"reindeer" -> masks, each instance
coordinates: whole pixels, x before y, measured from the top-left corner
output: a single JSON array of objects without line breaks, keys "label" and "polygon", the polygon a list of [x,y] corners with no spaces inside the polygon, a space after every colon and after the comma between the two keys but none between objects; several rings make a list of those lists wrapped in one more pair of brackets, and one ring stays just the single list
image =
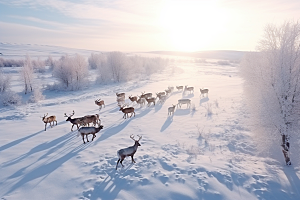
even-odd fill
[{"label": "reindeer", "polygon": [[145,91],[141,93],[143,94],[139,97],[147,99],[148,98],[152,97],[152,93],[145,93]]},{"label": "reindeer", "polygon": [[90,123],[94,123],[93,124],[95,127],[97,123],[100,123],[101,125],[101,120],[99,119],[99,115],[97,114],[93,115],[87,115],[82,118],[83,125],[85,126],[87,125],[88,127]]},{"label": "reindeer", "polygon": [[180,109],[182,104],[187,104],[187,108],[190,107],[191,103],[191,100],[189,99],[180,99],[178,100],[177,109],[179,105]]},{"label": "reindeer", "polygon": [[173,86],[169,86],[168,89],[172,91],[171,92],[175,89],[174,88]]},{"label": "reindeer", "polygon": [[49,123],[51,128],[52,128],[51,122],[53,122],[53,126],[54,126],[54,122],[56,122],[56,126],[57,124],[56,116],[50,116],[46,118],[46,117],[48,114],[48,112],[45,116],[45,113],[43,117],[41,117],[43,122],[45,123],[45,132],[46,130],[47,123]]},{"label": "reindeer", "polygon": [[168,115],[169,115],[173,114],[174,116],[174,113],[176,105],[173,105],[172,103],[172,107],[169,107],[168,110]]},{"label": "reindeer", "polygon": [[132,135],[129,137],[135,141],[135,144],[132,146],[122,149],[118,150],[117,153],[117,154],[119,158],[117,162],[116,169],[116,171],[119,163],[120,162],[123,168],[125,166],[122,163],[125,158],[125,157],[130,156],[131,156],[132,162],[133,163],[135,163],[134,159],[133,158],[133,157],[137,150],[138,146],[141,146],[139,142],[142,137],[138,135],[139,139],[137,140],[135,140],[133,135]]},{"label": "reindeer", "polygon": [[85,143],[84,136],[86,136],[87,143],[88,141],[89,143],[88,136],[90,134],[92,134],[93,135],[92,140],[93,142],[93,140],[96,136],[96,132],[97,134],[102,128],[103,130],[103,126],[99,124],[99,125],[98,129],[97,127],[81,127],[78,131],[78,133],[80,133],[82,137],[84,145]]},{"label": "reindeer", "polygon": [[138,97],[140,98],[137,100],[138,105],[139,104],[140,104],[140,108],[143,104],[144,106],[146,101],[145,98]]},{"label": "reindeer", "polygon": [[166,101],[167,97],[166,95],[160,95],[159,97],[158,95],[159,101],[161,104]]},{"label": "reindeer", "polygon": [[190,91],[191,94],[192,90],[194,94],[194,87],[187,87],[187,84],[184,89],[184,92],[189,91]]},{"label": "reindeer", "polygon": [[167,95],[171,94],[172,90],[171,92],[171,88],[170,90],[169,88],[165,90],[166,94]]},{"label": "reindeer", "polygon": [[121,97],[125,99],[125,93],[116,93],[117,98],[120,98]]},{"label": "reindeer", "polygon": [[129,98],[133,104],[135,101],[137,104],[137,96],[134,96],[130,95]]},{"label": "reindeer", "polygon": [[201,89],[200,87],[200,92],[203,97],[205,93],[208,98],[208,91],[210,90],[206,89]]},{"label": "reindeer", "polygon": [[180,91],[178,90],[183,90],[183,86],[176,86],[177,90]]},{"label": "reindeer", "polygon": [[155,107],[155,104],[156,98],[152,97],[149,98],[146,98],[147,104],[148,102],[148,108],[152,102],[153,103]]},{"label": "reindeer", "polygon": [[73,109],[73,113],[71,115],[67,116],[65,112],[64,118],[65,117],[67,117],[67,120],[65,121],[70,121],[72,124],[71,131],[73,131],[73,126],[76,125],[77,127],[77,129],[78,131],[80,124],[81,126],[84,125],[84,121],[83,123],[84,117],[78,118],[71,119],[73,118],[71,118],[75,113]]},{"label": "reindeer", "polygon": [[125,104],[125,98],[123,97],[117,97],[117,105],[120,107]]},{"label": "reindeer", "polygon": [[131,113],[130,119],[134,113],[134,118],[135,116],[134,108],[132,107],[125,108],[126,105],[123,106],[121,106],[119,111],[122,111],[124,114],[123,118],[127,119],[126,118],[126,115],[128,119],[128,113]]},{"label": "reindeer", "polygon": [[157,98],[161,97],[159,96],[166,95],[166,92],[158,92],[160,93],[156,93],[156,97],[157,95],[156,99]]},{"label": "reindeer", "polygon": [[95,99],[95,104],[99,106],[99,110],[102,109],[103,104],[105,108],[104,100],[98,99],[96,101]]}]

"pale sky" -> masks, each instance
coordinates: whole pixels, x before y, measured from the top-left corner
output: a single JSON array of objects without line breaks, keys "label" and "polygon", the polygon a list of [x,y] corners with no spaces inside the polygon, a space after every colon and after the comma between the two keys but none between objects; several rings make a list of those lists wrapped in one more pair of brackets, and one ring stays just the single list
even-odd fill
[{"label": "pale sky", "polygon": [[300,0],[0,0],[0,42],[7,43],[50,45],[102,51],[188,51],[215,50],[232,50],[253,51],[263,34],[264,27],[269,23],[281,25],[284,21],[300,20]]}]

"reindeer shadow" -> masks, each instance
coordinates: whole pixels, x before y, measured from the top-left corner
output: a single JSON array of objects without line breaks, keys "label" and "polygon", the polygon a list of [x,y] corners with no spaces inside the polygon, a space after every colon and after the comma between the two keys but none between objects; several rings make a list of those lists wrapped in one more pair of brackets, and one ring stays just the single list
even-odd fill
[{"label": "reindeer shadow", "polygon": [[193,93],[189,94],[182,93],[182,98],[193,98],[194,96],[194,94]]},{"label": "reindeer shadow", "polygon": [[189,107],[185,109],[183,108],[184,109],[179,108],[175,110],[174,115],[179,116],[186,115],[190,114],[191,110]]},{"label": "reindeer shadow", "polygon": [[162,103],[157,103],[155,107],[155,113],[159,111],[161,109],[164,102]]},{"label": "reindeer shadow", "polygon": [[168,117],[165,122],[162,126],[160,130],[160,132],[162,132],[166,130],[170,125],[173,121],[173,115],[172,115]]},{"label": "reindeer shadow", "polygon": [[205,98],[201,98],[200,101],[200,107],[201,105],[201,104],[209,101],[209,98],[207,97],[203,97]]},{"label": "reindeer shadow", "polygon": [[0,152],[4,150],[14,146],[26,140],[39,134],[44,132],[44,129],[40,131],[30,135],[16,140],[4,145],[0,147]]},{"label": "reindeer shadow", "polygon": [[132,119],[133,118],[131,118],[124,120],[124,121],[117,125],[106,128],[104,127],[103,131],[101,135],[96,141],[96,143],[97,143],[106,139],[122,131],[129,123]]}]

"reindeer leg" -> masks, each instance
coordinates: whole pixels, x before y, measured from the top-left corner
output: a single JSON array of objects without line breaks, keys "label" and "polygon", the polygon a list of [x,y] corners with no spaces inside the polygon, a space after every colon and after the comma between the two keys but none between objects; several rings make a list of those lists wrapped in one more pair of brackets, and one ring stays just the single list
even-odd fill
[{"label": "reindeer leg", "polygon": [[73,131],[73,129],[74,123],[71,128],[71,131]]},{"label": "reindeer leg", "polygon": [[88,135],[86,135],[86,139],[88,143],[89,142],[88,137]]},{"label": "reindeer leg", "polygon": [[132,163],[136,163],[133,158],[133,155],[131,155],[132,161]]},{"label": "reindeer leg", "polygon": [[117,162],[116,169],[117,171],[117,167],[120,160],[120,157]]},{"label": "reindeer leg", "polygon": [[83,143],[85,144],[84,135],[82,134]]},{"label": "reindeer leg", "polygon": [[96,136],[97,135],[93,134],[92,140],[93,142],[93,140]]},{"label": "reindeer leg", "polygon": [[121,157],[121,161],[120,162],[123,168],[124,166],[122,163],[125,157]]},{"label": "reindeer leg", "polygon": [[46,132],[46,127],[47,123],[45,123],[45,130]]}]

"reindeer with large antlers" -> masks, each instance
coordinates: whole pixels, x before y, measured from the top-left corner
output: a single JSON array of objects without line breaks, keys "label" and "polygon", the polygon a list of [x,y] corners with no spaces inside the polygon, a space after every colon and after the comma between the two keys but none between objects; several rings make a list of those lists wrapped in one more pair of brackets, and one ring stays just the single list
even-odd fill
[{"label": "reindeer with large antlers", "polygon": [[127,119],[126,118],[126,115],[128,119],[128,113],[131,113],[130,119],[134,113],[134,118],[135,116],[134,108],[132,107],[128,107],[126,108],[124,107],[128,105],[123,105],[125,106],[121,106],[119,110],[120,112],[121,110],[124,114],[123,118]]},{"label": "reindeer with large antlers", "polygon": [[104,100],[98,99],[96,101],[95,99],[95,104],[99,106],[99,111],[100,109],[101,111],[103,104],[105,108]]},{"label": "reindeer with large antlers", "polygon": [[53,122],[53,126],[54,126],[54,122],[56,122],[56,126],[57,124],[56,116],[52,116],[46,117],[48,114],[47,112],[46,116],[44,113],[44,117],[43,115],[42,120],[45,124],[45,132],[46,130],[47,123],[49,123],[51,128],[52,128],[51,122]]},{"label": "reindeer with large antlers", "polygon": [[73,126],[76,125],[77,127],[77,131],[79,128],[79,126],[84,124],[84,117],[78,118],[71,119],[73,118],[71,118],[75,113],[73,109],[73,113],[68,116],[67,116],[65,112],[64,117],[67,117],[67,120],[65,121],[70,121],[72,124],[71,131],[73,131]]},{"label": "reindeer with large antlers", "polygon": [[132,146],[122,149],[118,150],[117,153],[117,154],[119,158],[117,162],[116,169],[117,171],[117,167],[120,161],[121,164],[123,168],[125,166],[122,163],[125,158],[125,157],[130,156],[131,156],[132,160],[132,163],[136,163],[135,162],[133,157],[137,150],[138,146],[141,146],[139,142],[142,137],[138,135],[139,139],[137,140],[134,139],[134,135],[131,135],[130,138],[135,141],[135,144]]}]

